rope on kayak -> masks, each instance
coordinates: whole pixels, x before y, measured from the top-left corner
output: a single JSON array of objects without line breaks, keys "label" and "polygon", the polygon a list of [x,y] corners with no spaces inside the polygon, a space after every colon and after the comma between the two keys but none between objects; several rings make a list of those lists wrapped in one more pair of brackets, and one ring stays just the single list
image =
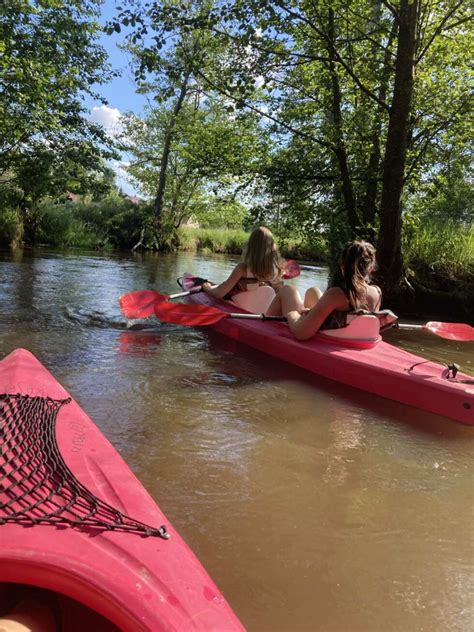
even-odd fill
[{"label": "rope on kayak", "polygon": [[131,518],[98,498],[79,482],[63,460],[56,441],[56,421],[58,412],[62,406],[70,402],[72,398],[57,400],[46,397],[35,397],[19,394],[0,394],[0,525],[10,522],[27,525],[45,524],[130,532],[146,536],[156,536],[166,539],[170,538],[165,526],[154,528]]},{"label": "rope on kayak", "polygon": [[[474,384],[474,379],[458,379],[456,376],[460,368],[458,364],[452,363],[446,365],[446,368],[439,377],[446,379],[450,382],[453,382],[463,384]],[[404,370],[410,374],[416,367],[426,363],[430,363],[430,360],[424,360],[416,363]]]}]

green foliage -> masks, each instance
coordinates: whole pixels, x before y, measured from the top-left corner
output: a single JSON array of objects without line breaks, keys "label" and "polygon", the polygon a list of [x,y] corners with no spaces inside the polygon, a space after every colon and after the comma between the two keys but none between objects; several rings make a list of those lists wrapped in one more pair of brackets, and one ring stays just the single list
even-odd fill
[{"label": "green foliage", "polygon": [[178,230],[179,250],[196,251],[232,254],[241,254],[250,234],[242,230],[208,229],[184,227]]},{"label": "green foliage", "polygon": [[109,74],[106,64],[106,52],[97,44],[99,27],[95,19],[99,12],[101,3],[97,0],[9,0],[0,5],[0,40],[2,48],[0,58],[0,76],[2,88],[0,95],[1,110],[5,113],[0,122],[0,136],[2,143],[0,158],[3,164],[9,160],[9,156],[20,146],[39,136],[51,142],[63,140],[67,133],[97,133],[98,129],[88,123],[81,117],[82,105],[79,92],[91,93],[91,85],[105,81]]},{"label": "green foliage", "polygon": [[[251,182],[248,172],[264,150],[265,141],[261,140],[254,115],[243,115],[231,118],[221,103],[210,100],[198,105],[194,101],[185,103],[176,119],[169,155],[166,185],[161,221],[171,233],[183,223],[191,219],[206,227],[241,227],[248,214],[247,207],[235,195],[236,190],[245,188]],[[127,170],[142,191],[152,198],[156,195],[161,165],[160,161],[168,131],[170,112],[166,105],[147,109],[144,120],[131,115],[124,119],[124,136],[128,142],[128,150],[135,156]]]},{"label": "green foliage", "polygon": [[429,220],[413,216],[405,217],[403,239],[403,250],[407,267],[415,268],[421,264],[429,267],[433,273],[446,273],[452,278],[470,276],[474,279],[474,224],[465,225],[446,220],[433,219]]},{"label": "green foliage", "polygon": [[[241,230],[192,228],[187,226],[178,229],[178,249],[185,251],[197,251],[209,253],[219,253],[241,255],[249,236],[249,232]],[[316,262],[326,262],[328,258],[327,244],[322,240],[293,239],[278,240],[282,255],[288,258],[294,258]]]},{"label": "green foliage", "polygon": [[[315,2],[299,0],[287,4],[270,0],[229,0],[204,2],[166,0],[145,4],[146,10],[141,13],[133,2],[125,18],[136,20],[135,43],[145,43],[144,28],[152,28],[158,44],[145,46],[140,69],[142,78],[149,72],[153,78],[148,85],[163,104],[170,94],[156,76],[163,77],[168,41],[181,42],[183,48],[172,50],[193,76],[197,94],[200,90],[218,97],[232,113],[248,110],[261,115],[261,133],[271,140],[269,151],[244,169],[260,192],[249,215],[276,223],[282,235],[312,233],[314,239],[324,238],[333,252],[348,238],[363,237],[375,241],[378,231],[387,269],[394,268],[391,283],[401,271],[399,264],[401,196],[406,207],[416,206],[414,200],[424,187],[441,182],[439,175],[448,161],[454,173],[464,161],[468,147],[469,60],[472,39],[469,27],[469,9],[466,3],[435,1],[428,6],[403,0],[395,5],[384,2],[369,3],[326,0]],[[416,50],[400,45],[403,36],[417,31]],[[437,196],[439,213],[451,213],[460,205],[447,203]],[[384,164],[385,155],[391,167]],[[392,169],[395,160],[399,170]],[[411,78],[415,81],[412,95]]]},{"label": "green foliage", "polygon": [[35,205],[43,197],[71,190],[76,192],[99,191],[106,178],[105,160],[116,154],[106,148],[110,144],[103,130],[85,117],[84,93],[99,98],[92,90],[93,85],[103,83],[111,76],[106,60],[105,50],[98,44],[99,26],[96,21],[101,5],[100,0],[9,0],[0,4],[0,128],[0,197],[8,196],[8,189],[21,192],[19,203],[27,236],[34,238],[35,226],[28,223],[36,213]]},{"label": "green foliage", "polygon": [[150,218],[151,212],[146,206],[135,204],[117,195],[112,195],[97,202],[55,203],[49,200],[42,203],[38,206],[38,241],[47,245],[66,247],[83,247],[99,249],[108,248],[131,249],[139,239],[141,227]]},{"label": "green foliage", "polygon": [[16,246],[20,245],[23,235],[23,224],[18,210],[8,208],[0,209],[0,246]]}]

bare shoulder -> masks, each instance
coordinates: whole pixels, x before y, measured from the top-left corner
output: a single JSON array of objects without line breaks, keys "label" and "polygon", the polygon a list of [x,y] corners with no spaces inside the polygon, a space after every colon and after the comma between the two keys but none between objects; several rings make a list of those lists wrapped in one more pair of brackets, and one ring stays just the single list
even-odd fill
[{"label": "bare shoulder", "polygon": [[332,287],[327,289],[324,293],[322,298],[325,298],[325,302],[329,302],[334,305],[334,309],[339,309],[343,310],[347,309],[348,303],[347,297],[342,289],[338,287]]},{"label": "bare shoulder", "polygon": [[369,285],[367,291],[371,309],[375,310],[380,308],[382,300],[382,292],[379,286],[375,285]]}]

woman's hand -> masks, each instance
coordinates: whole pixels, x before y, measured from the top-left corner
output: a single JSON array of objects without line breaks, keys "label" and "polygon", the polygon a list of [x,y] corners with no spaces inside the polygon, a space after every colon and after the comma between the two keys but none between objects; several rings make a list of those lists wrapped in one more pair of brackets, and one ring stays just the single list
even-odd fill
[{"label": "woman's hand", "polygon": [[204,292],[208,292],[208,290],[212,288],[212,284],[207,281],[203,283],[201,287]]},{"label": "woman's hand", "polygon": [[299,311],[295,310],[289,312],[285,315],[289,324],[292,323],[296,323],[301,317],[301,315]]}]

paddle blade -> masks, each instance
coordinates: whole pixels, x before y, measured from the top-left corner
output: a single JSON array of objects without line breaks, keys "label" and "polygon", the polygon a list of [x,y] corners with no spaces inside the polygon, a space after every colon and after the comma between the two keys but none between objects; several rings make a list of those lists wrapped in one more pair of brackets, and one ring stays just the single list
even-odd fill
[{"label": "paddle blade", "polygon": [[468,324],[460,323],[451,323],[430,321],[423,326],[423,329],[448,340],[467,341],[474,341],[474,328]]},{"label": "paddle blade", "polygon": [[154,314],[154,310],[155,304],[162,301],[166,301],[169,298],[153,290],[143,290],[129,293],[121,296],[119,302],[122,312],[126,318],[133,319],[146,318]]},{"label": "paddle blade", "polygon": [[282,277],[284,279],[289,279],[294,278],[300,275],[301,271],[298,263],[294,260],[287,260],[284,271]]},{"label": "paddle blade", "polygon": [[154,309],[156,317],[163,322],[191,326],[200,326],[211,325],[228,316],[225,312],[215,308],[199,304],[175,304],[168,302],[161,302],[156,304]]}]

